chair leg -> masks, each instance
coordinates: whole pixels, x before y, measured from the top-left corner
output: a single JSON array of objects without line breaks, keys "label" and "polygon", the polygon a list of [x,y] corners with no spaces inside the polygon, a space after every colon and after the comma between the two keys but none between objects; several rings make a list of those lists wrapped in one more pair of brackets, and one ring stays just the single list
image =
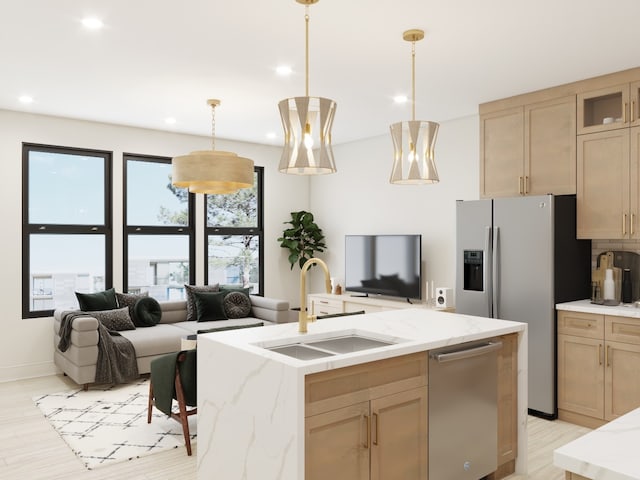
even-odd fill
[{"label": "chair leg", "polygon": [[149,391],[148,408],[147,423],[151,423],[152,416],[153,400],[153,385],[150,379],[149,384]]},{"label": "chair leg", "polygon": [[188,456],[191,456],[192,454],[188,421],[188,417],[186,408],[186,404],[180,376],[178,369],[176,369],[175,385],[176,395],[178,403],[179,411],[179,419],[182,426],[184,438],[185,438],[185,445],[187,450]]}]

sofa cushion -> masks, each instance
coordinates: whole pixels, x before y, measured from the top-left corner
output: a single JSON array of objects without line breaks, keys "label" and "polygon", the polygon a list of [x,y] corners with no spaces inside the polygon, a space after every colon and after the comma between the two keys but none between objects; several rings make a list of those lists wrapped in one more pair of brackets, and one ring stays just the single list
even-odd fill
[{"label": "sofa cushion", "polygon": [[123,331],[121,335],[130,340],[133,344],[138,358],[143,357],[160,355],[181,350],[181,338],[188,334],[183,329],[179,328],[173,324],[159,324],[149,328],[140,328],[135,330]]},{"label": "sofa cushion", "polygon": [[134,321],[138,327],[149,327],[157,325],[160,321],[162,316],[162,309],[158,301],[152,297],[144,297],[137,300],[134,306],[134,315],[135,313]]},{"label": "sofa cushion", "polygon": [[186,320],[191,321],[196,320],[196,315],[195,300],[193,296],[194,292],[215,292],[219,291],[219,284],[207,285],[199,286],[193,285],[189,285],[185,284],[186,297],[187,305],[187,315]]},{"label": "sofa cushion", "polygon": [[225,313],[229,319],[243,318],[249,316],[251,312],[251,301],[248,295],[240,291],[233,291],[224,296],[223,304]]},{"label": "sofa cushion", "polygon": [[114,287],[112,288],[101,292],[85,293],[75,292],[79,305],[79,309],[83,311],[101,311],[110,310],[118,308]]},{"label": "sofa cushion", "polygon": [[227,316],[225,312],[223,302],[225,295],[223,292],[193,292],[196,309],[196,319],[198,322],[207,321],[226,320]]},{"label": "sofa cushion", "polygon": [[149,297],[148,291],[140,294],[136,294],[120,293],[116,292],[116,298],[119,308],[125,307],[125,306],[129,308],[129,313],[132,320],[136,326],[140,326],[137,321],[134,310],[135,303],[141,298]]},{"label": "sofa cushion", "polygon": [[88,314],[99,320],[108,330],[117,331],[135,330],[135,326],[129,315],[129,310],[127,306],[119,309],[106,310],[102,311],[93,311]]}]

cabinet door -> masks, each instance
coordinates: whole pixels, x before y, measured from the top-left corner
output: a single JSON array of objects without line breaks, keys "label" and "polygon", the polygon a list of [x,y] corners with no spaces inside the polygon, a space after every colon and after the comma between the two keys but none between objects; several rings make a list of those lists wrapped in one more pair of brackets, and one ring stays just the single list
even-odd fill
[{"label": "cabinet door", "polygon": [[582,93],[577,95],[577,114],[578,134],[592,133],[627,127],[629,126],[629,118],[627,114],[629,107],[629,84],[622,84]]},{"label": "cabinet door", "polygon": [[420,387],[399,393],[386,396],[371,401],[371,480],[386,480],[391,479],[414,480],[427,480],[427,387]]},{"label": "cabinet door", "polygon": [[369,408],[369,402],[361,402],[353,405],[310,417],[305,418],[305,480],[368,480],[370,467],[368,426]]},{"label": "cabinet door", "polygon": [[561,194],[576,194],[576,96],[570,96],[525,106],[524,115],[525,120],[524,157],[524,194],[528,195]]},{"label": "cabinet door", "polygon": [[630,182],[630,238],[640,239],[640,222],[639,218],[640,214],[640,127],[634,127],[629,129],[630,135],[630,174],[629,178]]},{"label": "cabinet door", "polygon": [[516,458],[517,454],[517,333],[501,337],[503,347],[498,353],[498,455],[497,466],[502,465]]},{"label": "cabinet door", "polygon": [[602,340],[564,335],[558,335],[558,408],[600,419],[604,416],[604,346]]},{"label": "cabinet door", "polygon": [[630,194],[630,185],[629,128],[578,136],[577,187],[577,238],[602,239],[612,239],[629,238]]},{"label": "cabinet door", "polygon": [[616,342],[607,342],[605,356],[606,360],[605,379],[605,420],[612,420],[640,406],[640,345],[627,344]]},{"label": "cabinet door", "polygon": [[524,176],[523,172],[524,164],[524,111],[523,106],[503,111],[482,115],[480,119],[480,193],[482,197],[516,196],[524,193]]}]

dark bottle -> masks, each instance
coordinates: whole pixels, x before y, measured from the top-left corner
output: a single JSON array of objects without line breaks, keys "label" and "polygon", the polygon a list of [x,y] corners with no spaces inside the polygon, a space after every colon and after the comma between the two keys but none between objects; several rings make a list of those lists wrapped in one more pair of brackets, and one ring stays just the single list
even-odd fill
[{"label": "dark bottle", "polygon": [[633,301],[632,296],[632,290],[631,273],[630,269],[624,269],[622,279],[622,295],[621,293],[623,303],[630,303]]}]

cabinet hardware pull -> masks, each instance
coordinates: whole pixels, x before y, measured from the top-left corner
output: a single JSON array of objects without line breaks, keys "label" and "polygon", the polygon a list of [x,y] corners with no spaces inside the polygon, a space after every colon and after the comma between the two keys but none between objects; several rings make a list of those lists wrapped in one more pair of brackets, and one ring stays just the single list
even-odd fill
[{"label": "cabinet hardware pull", "polygon": [[606,352],[605,351],[606,357],[606,366],[608,367],[611,365],[610,360],[610,353],[609,351],[610,347],[611,346],[607,345]]},{"label": "cabinet hardware pull", "polygon": [[374,413],[373,414],[373,423],[371,435],[372,439],[372,445],[377,446],[379,442],[378,433],[378,414]]},{"label": "cabinet hardware pull", "polygon": [[628,102],[626,102],[624,103],[623,114],[623,123],[627,123],[627,114]]},{"label": "cabinet hardware pull", "polygon": [[627,232],[626,232],[627,214],[625,213],[623,214],[622,225],[622,232],[623,236],[625,236]]},{"label": "cabinet hardware pull", "polygon": [[633,122],[634,122],[635,110],[635,101],[634,99],[631,103],[631,110],[630,121]]},{"label": "cabinet hardware pull", "polygon": [[363,418],[365,422],[366,431],[366,435],[365,440],[362,446],[366,449],[370,448],[370,417],[367,415],[363,415]]},{"label": "cabinet hardware pull", "polygon": [[524,178],[524,193],[526,196],[529,192],[529,178],[530,177],[526,176]]},{"label": "cabinet hardware pull", "polygon": [[523,177],[521,176],[518,177],[518,182],[519,194],[522,195],[523,195]]},{"label": "cabinet hardware pull", "polygon": [[630,236],[633,236],[634,234],[634,230],[635,214],[633,213],[631,213],[630,222]]},{"label": "cabinet hardware pull", "polygon": [[602,365],[602,344],[599,344],[598,347],[598,359],[599,365]]}]

